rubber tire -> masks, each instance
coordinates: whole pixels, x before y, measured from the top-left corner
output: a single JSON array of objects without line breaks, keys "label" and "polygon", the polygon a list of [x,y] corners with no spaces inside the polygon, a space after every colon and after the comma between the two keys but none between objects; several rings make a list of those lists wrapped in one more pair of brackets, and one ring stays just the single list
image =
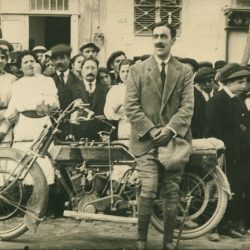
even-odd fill
[{"label": "rubber tire", "polygon": [[[209,232],[218,225],[218,224],[221,220],[225,212],[227,205],[229,197],[228,193],[224,190],[224,183],[222,173],[215,168],[213,174],[214,178],[216,181],[219,187],[218,189],[219,193],[219,197],[220,197],[218,201],[220,203],[217,206],[216,210],[213,215],[207,223],[197,228],[187,231],[183,230],[181,235],[181,239],[191,239],[199,237]],[[163,227],[163,223],[159,223],[159,220],[153,210],[153,212],[151,218],[151,222],[155,229],[161,233],[163,233],[164,229]],[[174,236],[176,238],[177,238],[180,231],[176,230],[175,229]]]},{"label": "rubber tire", "polygon": [[[36,161],[30,169],[29,168],[29,173],[33,180],[36,185],[35,187],[39,194],[39,199],[36,199],[36,204],[33,203],[29,204],[29,208],[33,209],[39,213],[39,218],[42,218],[46,211],[48,202],[48,190],[47,183],[45,177],[41,168]],[[1,241],[5,241],[13,239],[25,233],[28,229],[24,222],[17,227],[13,230],[8,231],[4,233],[0,232],[0,239]],[[23,157],[25,153],[21,151],[11,148],[0,148],[0,159],[2,158],[7,159],[11,159],[14,161],[18,161]]]}]

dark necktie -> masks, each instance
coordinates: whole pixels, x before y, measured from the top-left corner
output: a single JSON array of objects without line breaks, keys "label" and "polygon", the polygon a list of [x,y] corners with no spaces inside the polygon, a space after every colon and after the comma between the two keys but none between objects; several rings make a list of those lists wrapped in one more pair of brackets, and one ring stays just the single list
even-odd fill
[{"label": "dark necktie", "polygon": [[92,82],[89,82],[89,88],[91,94],[92,92],[92,84],[93,86]]},{"label": "dark necktie", "polygon": [[166,67],[166,63],[164,62],[162,62],[161,65],[162,66],[161,75],[162,85],[164,86],[166,78],[165,67]]},{"label": "dark necktie", "polygon": [[60,81],[64,86],[65,84],[64,77],[64,73],[62,71],[59,77]]}]

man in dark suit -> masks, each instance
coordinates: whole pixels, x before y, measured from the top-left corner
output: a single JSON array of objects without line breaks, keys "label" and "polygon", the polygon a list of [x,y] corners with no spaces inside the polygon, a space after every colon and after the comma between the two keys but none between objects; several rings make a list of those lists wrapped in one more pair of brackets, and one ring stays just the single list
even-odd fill
[{"label": "man in dark suit", "polygon": [[[95,113],[95,115],[104,115],[104,107],[106,99],[106,95],[108,90],[106,86],[100,83],[97,79],[97,75],[99,64],[98,60],[94,57],[89,57],[84,59],[81,65],[82,71],[83,81],[74,89],[72,89],[72,94],[74,99],[81,99],[85,103],[89,104],[88,108]],[[95,139],[99,138],[98,131],[105,130],[105,126],[100,121],[94,120],[85,122],[79,126],[75,126],[75,131],[74,133],[77,139],[80,139],[82,137],[86,137],[91,139]]]},{"label": "man in dark suit", "polygon": [[219,233],[228,235],[234,238],[238,238],[242,237],[242,229],[238,227],[238,223],[242,218],[243,213],[242,210],[242,200],[243,196],[242,183],[243,179],[242,178],[246,172],[244,169],[244,158],[242,152],[244,152],[245,144],[245,138],[240,121],[241,114],[240,109],[241,104],[238,96],[246,89],[250,72],[249,70],[235,63],[230,63],[223,67],[220,72],[220,76],[219,80],[224,84],[223,89],[216,94],[208,103],[207,108],[207,124],[206,137],[215,137],[223,141],[226,147],[226,161],[227,165],[226,172],[232,191],[234,194],[233,198],[230,202],[225,216],[224,217],[224,224],[218,228]]},{"label": "man in dark suit", "polygon": [[194,88],[194,111],[191,124],[191,127],[193,139],[202,138],[204,138],[204,133],[206,125],[206,109],[207,103],[214,93],[213,86],[214,88],[214,79],[216,72],[215,70],[209,67],[201,67],[197,72],[194,78],[195,87]]},{"label": "man in dark suit", "polygon": [[180,158],[176,163],[177,168],[173,169],[170,164],[167,164],[161,161],[162,150],[169,155],[177,155],[180,149],[180,145],[178,141],[184,143],[186,152],[185,159],[189,157],[191,146],[191,131],[190,127],[194,101],[193,92],[193,75],[191,69],[187,66],[177,61],[171,54],[171,48],[175,41],[176,31],[174,27],[164,22],[159,22],[152,28],[153,35],[154,55],[142,62],[139,62],[132,66],[130,72],[127,82],[127,90],[125,104],[125,113],[131,123],[131,128],[130,149],[136,158],[138,166],[138,175],[141,182],[141,187],[138,197],[138,230],[137,249],[146,249],[147,234],[154,201],[157,195],[158,183],[158,177],[161,176],[163,188],[164,228],[163,249],[175,249],[175,245],[173,241],[173,233],[177,215],[178,191],[182,173],[185,163]]},{"label": "man in dark suit", "polygon": [[51,77],[54,79],[58,92],[60,107],[63,111],[74,99],[72,91],[73,89],[77,88],[77,87],[79,83],[79,79],[71,72],[69,68],[70,62],[70,58],[71,48],[68,46],[63,44],[59,44],[51,48],[52,54],[52,61],[53,61],[55,65],[56,71]]}]

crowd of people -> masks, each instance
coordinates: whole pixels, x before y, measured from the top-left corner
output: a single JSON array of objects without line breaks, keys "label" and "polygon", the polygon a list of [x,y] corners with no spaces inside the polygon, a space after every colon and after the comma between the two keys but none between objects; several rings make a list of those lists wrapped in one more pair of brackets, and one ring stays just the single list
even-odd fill
[{"label": "crowd of people", "polygon": [[[235,63],[228,63],[223,60],[218,60],[214,64],[208,61],[198,62],[191,58],[174,57],[169,51],[175,40],[175,33],[171,26],[161,24],[153,28],[153,35],[155,50],[154,56],[148,55],[136,56],[132,59],[128,59],[124,51],[116,51],[111,54],[107,61],[106,67],[99,67],[98,54],[100,50],[97,45],[91,42],[83,44],[79,49],[79,54],[71,57],[71,47],[64,44],[58,44],[47,50],[44,46],[36,46],[32,50],[18,51],[13,51],[13,46],[4,39],[0,40],[0,134],[1,146],[10,146],[23,150],[29,146],[46,121],[49,122],[48,111],[59,109],[64,110],[73,100],[80,99],[85,103],[89,104],[88,108],[97,115],[103,115],[117,127],[117,131],[113,137],[117,139],[131,139],[132,150],[137,158],[139,167],[144,169],[140,177],[145,179],[145,191],[142,185],[142,195],[138,203],[144,208],[139,210],[138,242],[146,242],[147,236],[148,219],[150,214],[153,196],[142,196],[148,192],[145,173],[150,175],[155,174],[151,168],[149,158],[154,159],[156,152],[152,148],[151,144],[158,148],[168,143],[171,139],[179,136],[190,142],[189,127],[191,128],[193,139],[215,137],[223,141],[226,147],[226,173],[232,190],[234,194],[223,219],[219,226],[210,235],[210,239],[216,242],[220,239],[219,235],[224,234],[234,238],[239,238],[246,233],[250,225],[250,217],[248,213],[250,206],[250,168],[249,164],[250,136],[250,86],[249,82],[250,72],[249,68]],[[86,122],[82,125],[70,124],[64,124],[59,139],[64,140],[78,140],[82,138],[98,139],[98,131],[105,129],[102,124]],[[53,169],[49,163],[42,164],[49,185],[54,186],[54,176]],[[175,183],[171,186],[171,178],[177,178],[176,174],[167,177],[166,189],[173,189]],[[63,208],[59,207],[54,213],[58,216],[62,215]],[[146,249],[144,245],[138,244],[137,249]],[[171,207],[167,204],[167,208],[176,212],[176,207]],[[166,54],[161,53],[170,44]],[[181,100],[176,105],[176,98]],[[173,206],[175,198],[171,197]],[[168,125],[162,129],[163,123]],[[166,249],[172,249],[170,244]],[[179,128],[180,124],[186,128]],[[151,89],[154,83],[156,88]],[[170,85],[177,81],[176,85]],[[164,241],[173,241],[168,239]]]}]

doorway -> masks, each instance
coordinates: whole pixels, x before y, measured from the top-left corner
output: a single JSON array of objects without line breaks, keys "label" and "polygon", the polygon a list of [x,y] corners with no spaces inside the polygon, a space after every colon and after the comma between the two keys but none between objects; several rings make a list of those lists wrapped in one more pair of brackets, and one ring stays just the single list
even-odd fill
[{"label": "doorway", "polygon": [[49,49],[53,46],[59,43],[62,43],[70,45],[70,36],[71,38],[70,29],[70,17],[43,16],[30,16],[29,19],[29,49],[31,49],[39,45],[45,46],[48,50]]}]

